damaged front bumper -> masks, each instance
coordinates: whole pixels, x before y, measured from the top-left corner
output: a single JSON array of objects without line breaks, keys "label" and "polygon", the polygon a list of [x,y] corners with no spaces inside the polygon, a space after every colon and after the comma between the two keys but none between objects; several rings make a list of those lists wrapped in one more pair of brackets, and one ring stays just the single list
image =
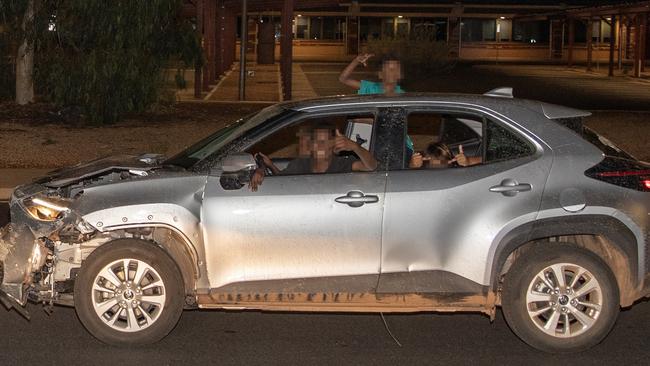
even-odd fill
[{"label": "damaged front bumper", "polygon": [[0,229],[0,302],[9,309],[14,306],[19,312],[23,313],[22,308],[27,302],[27,291],[33,283],[33,276],[35,271],[39,271],[46,261],[51,252],[44,240],[36,237],[27,225],[19,225],[11,223]]}]

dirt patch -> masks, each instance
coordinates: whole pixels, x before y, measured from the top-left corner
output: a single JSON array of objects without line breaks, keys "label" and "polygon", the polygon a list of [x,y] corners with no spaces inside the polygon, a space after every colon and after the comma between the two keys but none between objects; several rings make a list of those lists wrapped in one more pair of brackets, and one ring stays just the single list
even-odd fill
[{"label": "dirt patch", "polygon": [[[75,127],[75,121],[67,120],[56,110],[46,105],[19,107],[12,104],[0,104],[0,168],[53,168],[71,165],[99,157],[121,153],[138,154],[148,152],[172,155],[220,128],[262,108],[263,105],[207,103],[181,103],[174,106],[132,116],[115,125],[100,127]],[[641,160],[650,161],[650,112],[596,112],[586,120],[586,124]]]},{"label": "dirt patch", "polygon": [[136,154],[148,152],[164,154],[170,156],[178,152],[204,137],[246,115],[262,109],[263,105],[240,104],[211,104],[181,103],[171,107],[167,107],[145,113],[130,116],[123,121],[113,125],[98,127],[80,127],[68,116],[63,117],[52,107],[45,105],[37,105],[29,107],[20,107],[10,104],[0,106],[0,168],[53,168],[70,165],[104,156],[121,153]]}]

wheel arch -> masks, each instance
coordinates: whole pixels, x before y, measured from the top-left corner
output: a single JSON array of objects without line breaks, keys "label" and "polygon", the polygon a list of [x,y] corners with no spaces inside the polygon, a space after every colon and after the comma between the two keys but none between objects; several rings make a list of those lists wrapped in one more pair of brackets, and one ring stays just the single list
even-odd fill
[{"label": "wheel arch", "polygon": [[145,203],[139,204],[113,207],[86,213],[83,217],[84,221],[98,231],[104,234],[109,234],[114,237],[124,236],[131,237],[135,236],[154,242],[165,250],[177,264],[182,273],[186,294],[195,294],[197,289],[205,287],[205,275],[204,253],[201,224],[197,215],[184,206],[172,203]]},{"label": "wheel arch", "polygon": [[149,245],[154,245],[166,252],[178,267],[182,278],[186,295],[194,297],[196,292],[197,282],[200,275],[197,258],[186,238],[175,228],[165,225],[155,225],[153,226],[138,226],[104,231],[111,234],[112,239],[105,242],[100,247],[107,245],[116,240],[129,239],[140,240]]},{"label": "wheel arch", "polygon": [[535,245],[539,245],[545,242],[560,242],[573,243],[598,255],[609,267],[616,279],[619,289],[621,306],[628,306],[638,299],[642,280],[639,276],[639,246],[636,237],[629,227],[619,220],[610,216],[596,215],[575,215],[542,219],[519,226],[505,235],[496,248],[491,267],[490,280],[491,287],[497,292],[500,284],[501,276],[507,272],[514,260]]}]

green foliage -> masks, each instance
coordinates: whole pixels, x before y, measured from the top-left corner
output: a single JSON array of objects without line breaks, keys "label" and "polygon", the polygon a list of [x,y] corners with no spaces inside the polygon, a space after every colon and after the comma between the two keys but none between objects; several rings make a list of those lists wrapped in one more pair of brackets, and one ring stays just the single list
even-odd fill
[{"label": "green foliage", "polygon": [[28,4],[28,0],[2,0],[0,3],[0,33],[4,34],[3,39],[15,41],[23,36],[21,28],[23,17]]},{"label": "green foliage", "polygon": [[51,31],[45,31],[39,39],[36,55],[36,81],[41,92],[57,105],[81,110],[88,122],[95,124],[115,122],[126,113],[142,111],[158,101],[164,88],[164,76],[163,69],[172,60],[177,60],[188,68],[201,60],[201,50],[198,38],[190,22],[180,16],[181,0],[114,0],[110,1],[92,0],[50,0],[43,4],[47,14],[51,14],[50,23],[55,28]]},{"label": "green foliage", "polygon": [[174,77],[176,86],[179,89],[184,89],[187,87],[187,83],[185,79],[184,74],[182,69],[179,69],[175,75]]},{"label": "green foliage", "polygon": [[455,65],[455,60],[449,56],[450,48],[446,42],[436,40],[436,33],[434,29],[417,28],[409,35],[400,35],[395,37],[373,38],[368,41],[368,52],[377,55],[372,59],[380,60],[383,55],[388,54],[396,54],[399,58],[405,70],[405,78],[413,78],[423,73],[430,74],[449,72]]},{"label": "green foliage", "polygon": [[12,58],[8,56],[11,55],[9,37],[0,30],[0,100],[9,100],[14,99],[15,93],[15,66],[12,61]]},{"label": "green foliage", "polygon": [[13,100],[15,96],[15,65],[13,57],[18,42],[24,35],[21,28],[22,18],[27,5],[27,0],[0,0],[0,100]]}]

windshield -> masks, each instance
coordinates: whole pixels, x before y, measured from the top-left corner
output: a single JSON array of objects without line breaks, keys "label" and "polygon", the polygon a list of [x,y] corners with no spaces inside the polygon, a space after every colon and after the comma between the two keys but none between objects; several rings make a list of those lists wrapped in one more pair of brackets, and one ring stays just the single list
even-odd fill
[{"label": "windshield", "polygon": [[163,165],[170,165],[179,166],[188,169],[192,167],[199,162],[212,155],[241,135],[245,132],[278,115],[286,110],[280,106],[274,105],[242,118],[212,134],[174,156],[165,161]]}]

